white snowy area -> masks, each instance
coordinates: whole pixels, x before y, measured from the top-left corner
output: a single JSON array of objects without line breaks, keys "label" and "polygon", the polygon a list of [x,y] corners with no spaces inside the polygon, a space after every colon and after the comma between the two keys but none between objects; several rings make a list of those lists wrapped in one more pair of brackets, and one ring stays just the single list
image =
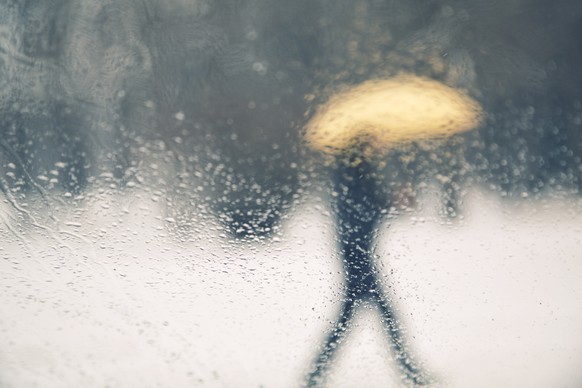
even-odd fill
[{"label": "white snowy area", "polygon": [[[0,248],[0,387],[294,387],[300,385],[338,310],[341,297],[341,268],[333,240],[333,223],[323,201],[308,200],[289,213],[282,232],[274,239],[259,243],[235,243],[223,234],[221,227],[210,217],[180,239],[172,230],[173,219],[164,216],[163,201],[152,201],[151,193],[137,191],[128,196],[116,195],[76,210],[65,206],[58,212],[56,226],[20,231],[7,204],[1,204]],[[582,381],[582,205],[573,200],[529,200],[519,205],[503,202],[475,190],[468,197],[464,219],[448,225],[440,223],[428,198],[420,211],[384,224],[377,252],[386,289],[390,289],[405,326],[410,344],[440,382],[434,386],[461,387],[579,387]],[[376,311],[362,309],[330,370],[327,382],[330,387],[397,387],[400,381]]]}]

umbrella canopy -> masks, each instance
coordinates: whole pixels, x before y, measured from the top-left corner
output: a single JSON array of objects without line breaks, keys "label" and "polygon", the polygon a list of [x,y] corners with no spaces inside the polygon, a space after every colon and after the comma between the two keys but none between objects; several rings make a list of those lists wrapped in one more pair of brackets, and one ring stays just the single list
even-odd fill
[{"label": "umbrella canopy", "polygon": [[476,128],[482,120],[483,112],[479,103],[461,91],[434,80],[409,74],[402,74],[390,79],[371,80],[350,88],[331,97],[327,103],[320,107],[306,126],[305,137],[309,147],[317,151],[332,154],[337,154],[357,144],[365,143],[378,151],[388,149],[395,144],[412,141],[446,137]]}]

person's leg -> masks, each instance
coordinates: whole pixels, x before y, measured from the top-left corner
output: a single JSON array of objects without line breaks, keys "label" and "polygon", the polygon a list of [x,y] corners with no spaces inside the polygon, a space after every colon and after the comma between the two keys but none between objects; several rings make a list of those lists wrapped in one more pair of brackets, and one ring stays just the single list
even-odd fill
[{"label": "person's leg", "polygon": [[340,313],[333,330],[327,338],[314,364],[314,366],[307,379],[307,387],[314,387],[321,383],[323,378],[323,374],[330,364],[341,342],[345,337],[347,333],[348,327],[353,316],[356,305],[359,301],[347,296],[342,305]]}]

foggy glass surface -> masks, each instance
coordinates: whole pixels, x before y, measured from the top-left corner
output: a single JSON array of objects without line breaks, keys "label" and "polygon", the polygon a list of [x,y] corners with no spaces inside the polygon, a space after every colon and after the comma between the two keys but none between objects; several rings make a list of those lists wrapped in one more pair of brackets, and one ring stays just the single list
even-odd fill
[{"label": "foggy glass surface", "polygon": [[[582,383],[582,196],[582,5],[572,0],[419,1],[371,0],[214,0],[4,0],[0,5],[0,387],[294,387],[298,386],[577,387]],[[366,85],[387,81],[406,91],[412,81],[460,93],[483,110],[476,128],[435,140],[423,135],[402,142],[378,134],[378,120],[366,121],[364,109],[346,115],[358,118],[355,141],[317,148],[309,139],[310,121],[334,109],[331,103]],[[427,108],[391,99],[390,117],[409,113],[394,130],[412,131],[417,118],[427,117]]]}]

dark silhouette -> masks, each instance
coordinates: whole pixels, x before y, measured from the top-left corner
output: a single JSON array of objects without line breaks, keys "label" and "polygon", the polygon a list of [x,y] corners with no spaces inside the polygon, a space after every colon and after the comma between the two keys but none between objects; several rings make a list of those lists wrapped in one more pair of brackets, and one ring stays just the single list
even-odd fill
[{"label": "dark silhouette", "polygon": [[371,257],[376,229],[382,217],[382,210],[390,208],[390,202],[386,194],[378,183],[379,176],[375,174],[372,165],[364,159],[353,157],[338,162],[334,175],[335,200],[333,206],[337,224],[337,237],[345,271],[345,290],[341,309],[332,332],[325,341],[307,381],[307,386],[314,386],[321,382],[322,376],[339,347],[340,343],[347,333],[351,321],[357,308],[364,303],[371,303],[377,306],[395,357],[398,361],[404,377],[416,385],[422,385],[428,381],[408,351],[399,321],[392,306],[384,293]]}]

